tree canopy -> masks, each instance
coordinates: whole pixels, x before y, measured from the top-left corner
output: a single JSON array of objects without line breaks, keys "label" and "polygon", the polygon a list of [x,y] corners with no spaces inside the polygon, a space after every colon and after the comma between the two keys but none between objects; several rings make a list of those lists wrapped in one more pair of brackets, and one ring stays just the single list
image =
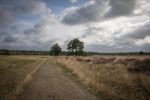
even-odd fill
[{"label": "tree canopy", "polygon": [[57,43],[55,44],[51,47],[50,54],[54,56],[56,56],[60,55],[61,51],[61,48]]},{"label": "tree canopy", "polygon": [[85,52],[83,50],[84,48],[84,43],[82,42],[77,38],[76,38],[72,40],[68,43],[67,47],[69,56],[70,55],[81,55]]}]

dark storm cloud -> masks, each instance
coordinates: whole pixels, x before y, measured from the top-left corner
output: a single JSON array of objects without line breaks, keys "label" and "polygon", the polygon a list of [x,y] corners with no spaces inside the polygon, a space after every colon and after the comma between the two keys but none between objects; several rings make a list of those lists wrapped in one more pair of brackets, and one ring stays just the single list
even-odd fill
[{"label": "dark storm cloud", "polygon": [[6,43],[12,42],[16,42],[17,40],[17,38],[13,36],[8,36],[6,37],[5,37],[3,41]]},{"label": "dark storm cloud", "polygon": [[0,6],[1,4],[1,7],[5,8],[5,10],[13,11],[13,13],[18,12],[18,13],[27,14],[31,14],[34,13],[32,14],[41,13],[44,8],[45,10],[46,4],[42,2],[39,0],[2,0]]},{"label": "dark storm cloud", "polygon": [[62,16],[62,21],[63,23],[72,25],[76,24],[80,24],[88,22],[93,22],[106,19],[107,18],[111,18],[119,16],[127,15],[132,14],[133,11],[136,4],[136,0],[92,0],[83,6],[68,10],[66,10],[66,11],[63,17]]},{"label": "dark storm cloud", "polygon": [[127,34],[127,38],[128,37],[136,39],[143,39],[148,36],[150,36],[150,22],[147,24],[142,27],[141,27],[132,33]]},{"label": "dark storm cloud", "polygon": [[0,6],[0,27],[2,28],[9,24],[12,20],[13,22],[14,17],[12,12]]},{"label": "dark storm cloud", "polygon": [[140,49],[141,51],[145,51],[150,52],[150,44],[145,44],[141,46]]},{"label": "dark storm cloud", "polygon": [[83,6],[77,8],[66,10],[66,11],[62,19],[62,22],[68,24],[72,25],[75,24],[79,24],[87,22],[99,20],[99,19],[102,15],[102,14],[106,8],[106,5],[103,4],[106,2],[100,2],[96,3],[92,2],[89,2]]},{"label": "dark storm cloud", "polygon": [[[0,48],[5,48],[10,49],[8,48],[15,49],[24,48],[31,49],[36,48],[36,47],[39,44],[33,43],[32,38],[33,37],[28,38],[30,37],[25,36],[24,30],[29,30],[26,28],[32,28],[32,24],[31,26],[26,19],[22,20],[22,18],[26,18],[27,17],[29,18],[35,16],[40,16],[46,13],[48,10],[46,3],[45,3],[40,0],[0,0]],[[27,42],[23,41],[25,40],[29,40]],[[34,48],[33,45],[35,46]],[[36,44],[36,46],[35,45]]]},{"label": "dark storm cloud", "polygon": [[46,10],[46,4],[38,0],[1,0],[0,3],[0,24],[1,28],[2,26],[10,24],[13,21],[11,20],[16,20],[14,19],[18,20],[15,18],[21,15],[25,16],[25,15],[29,16],[30,15],[34,15],[44,13]]},{"label": "dark storm cloud", "polygon": [[110,11],[106,14],[106,17],[112,17],[126,15],[132,14],[132,13],[134,9],[136,4],[136,0],[110,0],[110,3],[109,4],[111,7]]}]

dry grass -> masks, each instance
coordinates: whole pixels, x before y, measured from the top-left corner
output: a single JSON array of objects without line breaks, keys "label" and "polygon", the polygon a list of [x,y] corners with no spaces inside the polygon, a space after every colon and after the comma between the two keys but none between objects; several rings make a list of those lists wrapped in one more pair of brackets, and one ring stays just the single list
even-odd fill
[{"label": "dry grass", "polygon": [[91,57],[59,57],[58,62],[63,64],[67,66],[65,67],[72,71],[73,74],[77,75],[82,84],[91,88],[95,90],[103,99],[118,100],[150,100],[150,57],[148,56],[100,56],[95,56]]},{"label": "dry grass", "polygon": [[23,81],[27,74],[33,70],[42,60],[44,58],[33,56],[0,56],[0,100],[12,100],[14,99],[14,95],[16,90],[16,87]]}]

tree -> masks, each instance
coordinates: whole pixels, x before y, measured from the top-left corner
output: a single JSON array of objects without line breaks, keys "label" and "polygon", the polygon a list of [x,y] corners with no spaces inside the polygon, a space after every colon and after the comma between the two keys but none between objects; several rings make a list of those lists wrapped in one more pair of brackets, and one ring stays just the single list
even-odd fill
[{"label": "tree", "polygon": [[145,53],[142,51],[140,51],[139,54],[142,55]]},{"label": "tree", "polygon": [[79,39],[76,38],[72,40],[68,43],[67,47],[68,46],[67,48],[68,50],[69,55],[81,55],[85,52],[83,51],[84,45],[84,43],[79,40]]},{"label": "tree", "polygon": [[54,56],[58,56],[61,52],[61,48],[57,43],[55,44],[51,47],[50,54]]}]

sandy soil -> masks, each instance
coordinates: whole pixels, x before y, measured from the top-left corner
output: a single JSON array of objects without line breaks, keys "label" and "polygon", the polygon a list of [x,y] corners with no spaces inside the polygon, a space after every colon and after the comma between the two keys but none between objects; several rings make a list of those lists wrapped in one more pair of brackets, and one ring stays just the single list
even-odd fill
[{"label": "sandy soil", "polygon": [[68,77],[65,74],[63,70],[58,64],[57,64],[55,59],[51,57],[49,57],[45,64],[42,66],[41,67],[34,76],[33,78],[25,88],[24,92],[23,93],[19,98],[19,100],[97,100],[99,99],[95,96],[91,94],[91,93],[84,89],[79,86]]}]

